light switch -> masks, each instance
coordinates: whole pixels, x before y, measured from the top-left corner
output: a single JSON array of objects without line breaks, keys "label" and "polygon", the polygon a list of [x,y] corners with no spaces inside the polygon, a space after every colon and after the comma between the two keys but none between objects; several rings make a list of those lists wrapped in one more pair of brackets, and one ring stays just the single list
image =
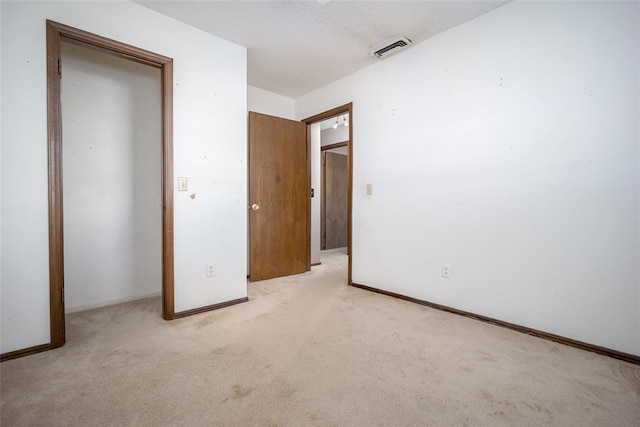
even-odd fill
[{"label": "light switch", "polygon": [[366,189],[366,194],[368,195],[372,195],[372,184],[367,184]]},{"label": "light switch", "polygon": [[188,191],[188,182],[187,177],[178,177],[178,191]]}]

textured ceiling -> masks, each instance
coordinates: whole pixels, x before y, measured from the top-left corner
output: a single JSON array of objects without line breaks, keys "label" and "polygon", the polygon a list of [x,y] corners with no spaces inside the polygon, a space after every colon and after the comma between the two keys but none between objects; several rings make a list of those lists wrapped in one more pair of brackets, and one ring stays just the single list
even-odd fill
[{"label": "textured ceiling", "polygon": [[369,55],[370,50],[396,36],[405,36],[417,43],[507,3],[508,1],[328,1],[324,0],[310,1],[150,1],[138,0],[136,2],[156,11],[248,48],[248,83],[253,86],[294,98],[345,76],[375,62]]}]

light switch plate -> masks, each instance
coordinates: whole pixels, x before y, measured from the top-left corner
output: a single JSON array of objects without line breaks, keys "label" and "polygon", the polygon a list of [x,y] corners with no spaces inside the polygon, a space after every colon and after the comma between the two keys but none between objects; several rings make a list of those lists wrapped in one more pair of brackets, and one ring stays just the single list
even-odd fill
[{"label": "light switch plate", "polygon": [[178,177],[178,191],[188,191],[188,182],[187,177]]},{"label": "light switch plate", "polygon": [[372,184],[367,184],[366,189],[366,194],[368,195],[372,195]]}]

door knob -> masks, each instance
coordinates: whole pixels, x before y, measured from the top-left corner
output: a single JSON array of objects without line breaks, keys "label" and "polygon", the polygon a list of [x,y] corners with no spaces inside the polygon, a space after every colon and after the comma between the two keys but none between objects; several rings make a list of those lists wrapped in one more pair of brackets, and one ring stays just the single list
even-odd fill
[{"label": "door knob", "polygon": [[260,209],[258,208],[260,208],[258,204],[254,204],[251,206],[252,210],[256,211]]}]

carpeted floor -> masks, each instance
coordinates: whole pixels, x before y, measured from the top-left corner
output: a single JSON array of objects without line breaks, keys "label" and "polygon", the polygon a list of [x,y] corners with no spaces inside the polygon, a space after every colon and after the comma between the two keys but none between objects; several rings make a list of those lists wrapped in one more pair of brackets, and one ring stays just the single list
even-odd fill
[{"label": "carpeted floor", "polygon": [[171,322],[162,321],[159,297],[69,315],[67,321],[68,343],[63,348],[0,364],[1,426],[317,426],[640,426],[640,366],[557,344],[488,324],[346,286],[346,256],[339,251],[324,252],[321,265],[303,275],[249,284],[250,302]]}]

